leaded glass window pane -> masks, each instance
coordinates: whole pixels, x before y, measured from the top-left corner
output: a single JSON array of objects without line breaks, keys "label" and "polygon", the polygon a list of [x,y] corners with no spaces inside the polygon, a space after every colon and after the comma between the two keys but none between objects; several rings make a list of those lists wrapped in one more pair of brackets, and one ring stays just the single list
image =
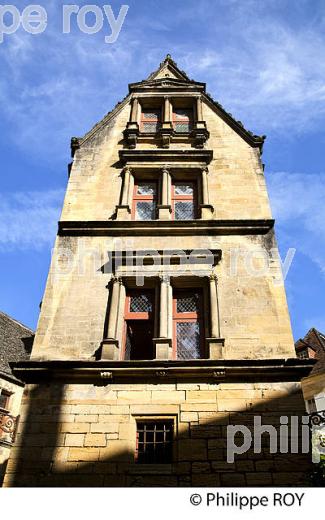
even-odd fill
[{"label": "leaded glass window pane", "polygon": [[156,120],[156,122],[159,118],[159,112],[157,111],[143,111],[143,118],[146,120]]},{"label": "leaded glass window pane", "polygon": [[194,211],[194,205],[192,201],[180,202],[182,201],[179,201],[175,202],[175,220],[190,220],[195,218]]},{"label": "leaded glass window pane", "polygon": [[136,218],[139,220],[154,220],[156,215],[156,205],[154,201],[138,201],[136,205]]},{"label": "leaded glass window pane", "polygon": [[174,128],[176,132],[189,132],[191,129],[192,124],[191,123],[192,115],[192,111],[189,109],[174,109]]},{"label": "leaded glass window pane", "polygon": [[142,130],[143,132],[154,133],[159,129],[160,124],[159,119],[160,121],[160,111],[158,110],[147,110],[149,111],[144,110],[142,114]]},{"label": "leaded glass window pane", "polygon": [[188,122],[175,122],[174,128],[177,134],[178,133],[186,133],[190,131],[190,123]]},{"label": "leaded glass window pane", "polygon": [[196,359],[200,358],[200,329],[199,322],[176,322],[177,346],[177,359],[185,360],[190,359]]},{"label": "leaded glass window pane", "polygon": [[199,298],[197,292],[196,294],[177,297],[177,313],[185,313],[189,312],[191,313],[200,311],[199,310]]},{"label": "leaded glass window pane", "polygon": [[142,313],[140,312],[147,313],[152,312],[152,302],[151,298],[148,294],[142,293],[140,294],[136,294],[131,296],[130,299],[130,312],[131,312]]},{"label": "leaded glass window pane", "polygon": [[155,122],[143,122],[142,131],[148,133],[156,133],[159,128],[159,122],[157,121],[153,121]]},{"label": "leaded glass window pane", "polygon": [[193,195],[194,193],[194,191],[193,184],[175,184],[175,194],[180,195]]},{"label": "leaded glass window pane", "polygon": [[156,185],[152,183],[142,183],[137,186],[137,194],[140,195],[153,195],[153,197],[156,193]]}]

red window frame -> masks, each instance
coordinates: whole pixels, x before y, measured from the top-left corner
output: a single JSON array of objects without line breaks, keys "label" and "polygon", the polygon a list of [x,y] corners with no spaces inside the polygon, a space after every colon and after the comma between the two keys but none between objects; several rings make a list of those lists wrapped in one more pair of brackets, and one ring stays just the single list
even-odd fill
[{"label": "red window frame", "polygon": [[[172,220],[175,220],[175,208],[176,202],[182,202],[191,201],[193,205],[193,218],[196,219],[198,214],[197,207],[197,181],[177,181],[172,181],[172,191],[171,195],[172,203]],[[177,194],[175,191],[175,187],[178,185],[185,185],[184,184],[193,185],[193,194],[187,195]]]},{"label": "red window frame", "polygon": [[[132,203],[132,209],[131,214],[132,220],[137,220],[136,213],[137,207],[137,203],[140,202],[150,201],[157,203],[158,189],[158,185],[157,181],[153,180],[149,180],[149,181],[144,180],[142,181],[136,181],[134,185]],[[155,186],[155,194],[147,194],[149,195],[142,194],[138,194],[138,187],[142,184],[151,184]],[[156,218],[157,209],[155,206],[155,216]],[[147,219],[150,220],[156,220],[154,219]]]},{"label": "red window frame", "polygon": [[[193,109],[191,108],[173,108],[172,120],[173,122],[173,127],[176,133],[188,133],[192,130],[193,124]],[[183,124],[187,124],[188,126],[188,130],[184,131],[178,131],[177,128],[177,123]],[[188,115],[185,115],[181,116],[177,115],[177,110],[183,111],[188,113]]]},{"label": "red window frame", "polygon": [[[204,329],[203,306],[203,291],[199,288],[193,288],[192,290],[188,290],[178,289],[174,290],[173,297],[173,338],[172,343],[173,359],[177,359],[177,323],[199,323],[200,339],[200,358],[202,358],[204,353]],[[177,311],[177,301],[180,295],[181,297],[191,296],[196,293],[199,297],[199,303],[197,312],[181,312],[181,313]]]},{"label": "red window frame", "polygon": [[[155,291],[152,289],[128,289],[126,295],[124,313],[124,319],[123,334],[122,343],[123,347],[122,352],[122,359],[125,359],[126,346],[127,334],[127,320],[133,320],[154,321],[155,297]],[[152,312],[136,312],[130,311],[131,299],[134,295],[138,295],[141,294],[146,294],[150,295],[152,306]]]},{"label": "red window frame", "polygon": [[[147,109],[143,108],[141,114],[140,129],[142,133],[147,133],[154,134],[159,130],[161,122],[161,109],[149,108]],[[156,123],[156,128],[152,131],[146,129],[145,131],[144,127],[145,123]],[[149,117],[145,114],[149,114],[148,113],[157,115],[156,116],[156,118]]]}]

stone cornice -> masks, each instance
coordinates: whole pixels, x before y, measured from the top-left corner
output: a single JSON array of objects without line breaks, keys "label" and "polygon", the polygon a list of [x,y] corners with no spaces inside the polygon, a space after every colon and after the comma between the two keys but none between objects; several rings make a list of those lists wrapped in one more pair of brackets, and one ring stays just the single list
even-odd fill
[{"label": "stone cornice", "polygon": [[180,235],[178,236],[199,235],[215,236],[222,235],[263,235],[269,232],[274,226],[274,219],[252,220],[215,220],[161,221],[160,220],[146,221],[119,221],[115,220],[99,221],[63,221],[59,222],[58,235],[63,236],[122,236],[126,235],[133,236],[169,236]]},{"label": "stone cornice", "polygon": [[130,163],[146,163],[159,162],[163,164],[170,163],[178,163],[180,164],[189,162],[192,163],[202,164],[206,165],[210,163],[213,157],[213,150],[201,150],[188,149],[184,150],[172,149],[138,149],[126,150],[119,150],[119,156],[123,165]]},{"label": "stone cornice", "polygon": [[300,360],[295,358],[287,359],[253,359],[209,360],[205,359],[184,361],[163,361],[159,360],[147,361],[97,361],[89,360],[79,361],[73,360],[55,361],[35,361],[20,362],[11,364],[14,374],[26,383],[47,383],[51,380],[61,380],[65,383],[80,381],[96,384],[104,384],[117,382],[129,384],[131,382],[163,382],[174,381],[179,379],[194,382],[200,381],[215,382],[226,382],[235,381],[239,382],[266,381],[270,382],[299,381],[308,375],[314,364],[314,360]]}]

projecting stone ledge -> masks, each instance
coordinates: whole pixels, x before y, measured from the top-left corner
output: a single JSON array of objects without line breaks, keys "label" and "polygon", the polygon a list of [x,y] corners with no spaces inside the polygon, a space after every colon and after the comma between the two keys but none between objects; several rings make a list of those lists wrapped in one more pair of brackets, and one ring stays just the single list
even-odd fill
[{"label": "projecting stone ledge", "polygon": [[193,381],[253,382],[300,381],[302,377],[308,376],[316,360],[289,358],[287,359],[230,359],[226,360],[196,359],[183,361],[177,360],[122,361],[95,360],[36,361],[36,360],[11,364],[14,374],[25,382],[32,383],[63,379],[66,383],[71,382],[86,381],[95,383],[103,379],[102,373],[110,372],[111,379],[115,382],[128,383],[132,382],[155,381],[158,377],[168,381],[178,379]]},{"label": "projecting stone ledge", "polygon": [[59,222],[58,234],[62,236],[111,236],[136,235],[134,236],[149,235],[165,236],[176,235],[247,235],[266,234],[274,227],[274,219],[227,220],[216,220],[205,220],[169,221],[160,220],[144,221],[120,221],[114,220],[92,221],[63,221]]}]

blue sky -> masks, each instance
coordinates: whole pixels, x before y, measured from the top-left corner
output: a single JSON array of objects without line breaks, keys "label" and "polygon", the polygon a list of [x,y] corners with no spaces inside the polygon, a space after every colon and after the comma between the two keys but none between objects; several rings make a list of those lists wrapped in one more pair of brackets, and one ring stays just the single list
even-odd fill
[{"label": "blue sky", "polygon": [[[70,161],[70,137],[84,134],[125,96],[129,82],[142,80],[157,67],[167,53],[193,78],[207,83],[207,91],[251,131],[268,135],[263,156],[281,255],[285,257],[288,247],[297,250],[286,280],[286,288],[295,339],[302,336],[311,325],[325,332],[324,294],[325,290],[325,190],[324,157],[325,73],[325,5],[323,0],[263,0],[163,0],[124,0],[130,7],[116,43],[108,44],[103,40],[110,32],[107,21],[99,34],[85,35],[72,23],[72,34],[62,34],[62,1],[38,1],[48,12],[48,25],[44,34],[30,35],[20,29],[0,43],[0,128],[1,180],[0,203],[0,309],[35,329],[67,179],[67,165]],[[99,6],[110,3],[116,16],[122,3],[115,1],[95,2]],[[15,0],[14,4],[21,10],[29,3]],[[92,2],[75,1],[80,7]]]}]

